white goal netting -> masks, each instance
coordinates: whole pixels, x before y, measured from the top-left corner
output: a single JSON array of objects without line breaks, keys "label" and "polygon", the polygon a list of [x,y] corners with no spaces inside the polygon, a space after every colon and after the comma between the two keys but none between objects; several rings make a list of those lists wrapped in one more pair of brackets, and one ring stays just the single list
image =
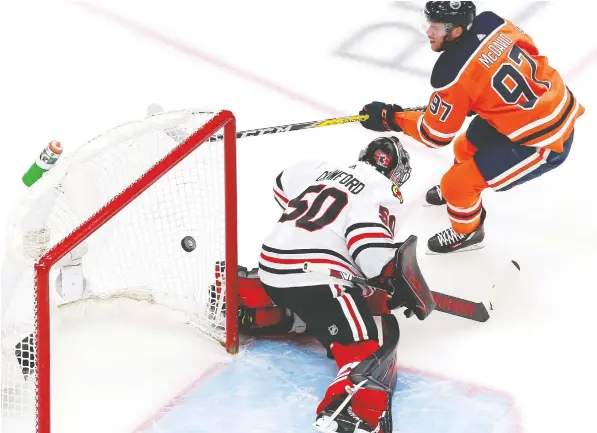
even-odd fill
[{"label": "white goal netting", "polygon": [[[226,259],[226,238],[225,147],[222,139],[202,144],[110,219],[53,266],[50,275],[51,316],[63,305],[83,302],[90,299],[110,299],[120,297],[158,304],[183,314],[188,324],[221,343],[226,341],[224,286],[215,286],[217,266]],[[99,211],[124,194],[135,198],[137,180],[216,115],[188,109],[155,115],[122,125],[108,131],[62,157],[54,167],[29,189],[13,215],[9,226],[5,260],[2,269],[2,364],[0,400],[3,418],[20,417],[36,413],[36,367],[40,361],[36,353],[35,332],[40,325],[36,316],[35,263],[47,252],[85,222],[93,221]]]}]

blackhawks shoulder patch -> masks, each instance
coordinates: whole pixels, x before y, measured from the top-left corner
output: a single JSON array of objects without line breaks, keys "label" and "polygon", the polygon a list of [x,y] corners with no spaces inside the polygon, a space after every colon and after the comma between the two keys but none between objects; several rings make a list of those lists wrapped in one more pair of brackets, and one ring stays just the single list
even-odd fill
[{"label": "blackhawks shoulder patch", "polygon": [[399,199],[402,204],[404,201],[402,194],[397,185],[393,184],[392,187],[392,193],[395,197]]}]

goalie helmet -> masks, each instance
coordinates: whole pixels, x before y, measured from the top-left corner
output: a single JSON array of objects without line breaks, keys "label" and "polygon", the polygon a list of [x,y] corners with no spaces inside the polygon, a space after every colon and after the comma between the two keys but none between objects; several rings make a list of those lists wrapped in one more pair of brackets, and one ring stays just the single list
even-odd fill
[{"label": "goalie helmet", "polygon": [[428,1],[423,10],[423,14],[428,21],[444,24],[448,35],[455,27],[462,26],[465,30],[469,31],[476,16],[476,7],[472,1]]},{"label": "goalie helmet", "polygon": [[359,155],[359,160],[367,163],[383,174],[399,187],[405,183],[409,178],[411,173],[410,158],[408,153],[404,148],[397,137],[392,136],[390,137],[380,137],[368,144],[366,148],[361,151]]}]

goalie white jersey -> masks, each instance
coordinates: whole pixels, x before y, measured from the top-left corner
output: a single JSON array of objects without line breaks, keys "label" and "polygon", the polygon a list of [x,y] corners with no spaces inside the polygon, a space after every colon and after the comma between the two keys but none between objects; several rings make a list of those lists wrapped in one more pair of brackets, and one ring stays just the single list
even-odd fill
[{"label": "goalie white jersey", "polygon": [[288,168],[277,176],[274,186],[274,198],[285,211],[263,244],[259,264],[259,276],[263,284],[276,287],[296,287],[338,283],[336,279],[317,273],[305,273],[302,266],[304,262],[325,264],[331,269],[369,278],[378,276],[383,268],[395,254],[394,234],[396,222],[401,220],[403,198],[399,189],[394,183],[367,163],[360,162],[344,167],[321,161],[303,161]]}]

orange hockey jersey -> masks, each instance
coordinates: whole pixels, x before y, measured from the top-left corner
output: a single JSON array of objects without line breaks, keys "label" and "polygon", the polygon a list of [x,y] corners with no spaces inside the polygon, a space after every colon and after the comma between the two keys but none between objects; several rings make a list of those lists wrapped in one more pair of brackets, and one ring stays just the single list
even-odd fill
[{"label": "orange hockey jersey", "polygon": [[491,12],[484,12],[477,16],[471,30],[449,46],[438,58],[431,76],[431,84],[434,90],[425,112],[403,112],[395,114],[395,121],[405,133],[430,147],[441,147],[450,143],[471,111],[477,114],[516,144],[549,149],[558,152],[563,152],[563,144],[570,134],[577,118],[584,113],[584,107],[578,102],[557,71],[549,65],[546,57],[540,55],[531,38],[510,22]]}]

